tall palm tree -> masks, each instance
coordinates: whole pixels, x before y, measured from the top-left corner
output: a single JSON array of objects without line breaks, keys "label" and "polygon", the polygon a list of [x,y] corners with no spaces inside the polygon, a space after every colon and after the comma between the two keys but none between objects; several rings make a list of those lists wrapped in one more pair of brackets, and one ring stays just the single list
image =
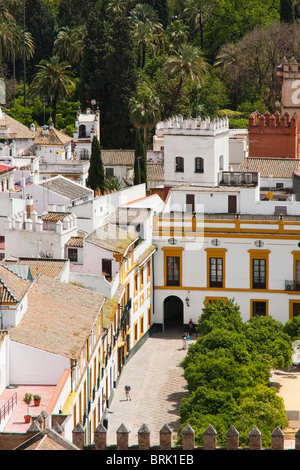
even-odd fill
[{"label": "tall palm tree", "polygon": [[66,98],[69,96],[74,86],[73,75],[70,69],[72,67],[66,62],[61,62],[57,56],[53,56],[48,60],[42,60],[38,66],[37,64],[38,71],[34,77],[30,86],[29,91],[32,97],[40,95],[41,96],[47,96],[49,102],[51,106],[51,115],[54,125],[56,125],[56,110],[57,102]]},{"label": "tall palm tree", "polygon": [[58,56],[61,61],[67,61],[71,64],[79,63],[81,59],[83,54],[84,40],[86,33],[86,26],[84,25],[74,28],[64,27],[60,30],[54,43],[54,53]]},{"label": "tall palm tree", "polygon": [[113,20],[117,18],[125,16],[127,12],[127,1],[125,0],[110,0],[106,7],[105,12],[107,17],[111,20]]},{"label": "tall palm tree", "polygon": [[199,29],[200,31],[200,43],[202,50],[204,46],[204,22],[208,19],[211,12],[213,8],[213,0],[186,0],[185,7],[183,11],[182,17],[187,19],[187,21],[190,25],[194,26],[196,30]]},{"label": "tall palm tree", "polygon": [[129,18],[131,25],[133,39],[138,42],[138,67],[143,68],[145,64],[146,48],[149,44],[155,53],[158,44],[160,40],[160,36],[159,36],[163,29],[162,25],[159,20],[157,13],[151,5],[147,4],[138,4],[130,11]]},{"label": "tall palm tree", "polygon": [[146,153],[147,151],[147,138],[148,130],[152,129],[159,120],[161,111],[159,99],[156,95],[154,90],[148,79],[141,78],[139,82],[137,87],[137,91],[136,95],[131,98],[129,102],[130,114],[130,118],[135,127],[139,129],[143,129],[144,137],[144,147]]},{"label": "tall palm tree", "polygon": [[182,89],[183,84],[186,79],[190,79],[191,81],[195,81],[202,84],[206,69],[206,64],[200,49],[187,43],[186,43],[177,51],[176,51],[167,58],[164,67],[164,71],[171,77],[179,76],[179,80],[169,111],[169,115],[172,115],[173,110]]},{"label": "tall palm tree", "polygon": [[176,50],[181,47],[183,43],[187,42],[188,38],[189,30],[188,26],[184,23],[182,19],[176,19],[169,24],[165,30],[166,36],[165,40],[167,47],[168,51]]}]

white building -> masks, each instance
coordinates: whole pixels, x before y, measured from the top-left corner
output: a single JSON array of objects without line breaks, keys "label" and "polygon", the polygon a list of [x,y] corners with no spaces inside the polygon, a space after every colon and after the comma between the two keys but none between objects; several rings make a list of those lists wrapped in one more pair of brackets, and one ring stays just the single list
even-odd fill
[{"label": "white building", "polygon": [[94,137],[97,137],[100,143],[100,112],[98,108],[95,113],[92,109],[88,108],[84,114],[79,108],[75,122],[75,130],[73,134],[73,138],[75,159],[85,160],[89,160],[91,155],[91,144]]}]

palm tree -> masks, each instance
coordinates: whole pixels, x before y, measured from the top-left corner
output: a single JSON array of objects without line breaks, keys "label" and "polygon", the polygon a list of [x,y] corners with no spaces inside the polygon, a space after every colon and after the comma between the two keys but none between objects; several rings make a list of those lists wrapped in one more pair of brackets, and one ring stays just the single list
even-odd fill
[{"label": "palm tree", "polygon": [[199,28],[200,32],[200,43],[202,50],[204,45],[203,30],[203,24],[208,17],[210,12],[213,8],[213,4],[212,0],[186,0],[186,6],[183,12],[183,18],[187,18],[188,23],[192,25],[197,29]]},{"label": "palm tree", "polygon": [[58,56],[61,61],[67,61],[71,64],[75,64],[80,62],[82,58],[84,45],[84,40],[86,33],[86,26],[85,25],[74,28],[64,27],[60,30],[54,43],[54,53]]},{"label": "palm tree", "polygon": [[206,63],[202,56],[200,49],[187,43],[185,43],[178,51],[176,51],[167,58],[164,67],[164,71],[171,77],[179,76],[179,80],[169,111],[169,115],[172,115],[174,107],[179,97],[183,84],[186,79],[190,79],[191,81],[195,81],[202,84],[206,69]]},{"label": "palm tree", "polygon": [[137,4],[130,12],[129,18],[131,25],[133,39],[137,41],[139,50],[138,53],[138,67],[143,68],[145,64],[146,46],[150,45],[153,51],[156,52],[157,45],[160,40],[160,36],[159,36],[163,29],[162,25],[159,21],[157,13],[151,5],[145,4]]},{"label": "palm tree", "polygon": [[105,12],[108,19],[113,20],[120,17],[124,17],[127,12],[127,1],[125,0],[110,0],[106,7]]},{"label": "palm tree", "polygon": [[165,40],[169,51],[176,50],[180,47],[185,43],[187,42],[188,38],[188,33],[189,29],[187,25],[180,19],[179,19],[172,21],[167,27],[165,31],[166,33],[166,38]]},{"label": "palm tree", "polygon": [[136,95],[131,98],[129,102],[130,114],[130,118],[135,127],[139,129],[143,129],[144,137],[144,147],[146,153],[147,151],[147,138],[148,130],[152,129],[159,120],[161,112],[159,98],[157,97],[153,88],[149,81],[145,78],[141,78],[139,82],[137,87],[137,91]]},{"label": "palm tree", "polygon": [[32,97],[39,95],[42,96],[47,96],[51,106],[51,115],[54,125],[56,125],[56,110],[57,102],[66,98],[70,95],[73,86],[74,88],[73,74],[70,70],[71,66],[66,62],[61,62],[57,56],[53,56],[48,60],[43,59],[37,67],[40,68],[33,79],[29,90]]}]

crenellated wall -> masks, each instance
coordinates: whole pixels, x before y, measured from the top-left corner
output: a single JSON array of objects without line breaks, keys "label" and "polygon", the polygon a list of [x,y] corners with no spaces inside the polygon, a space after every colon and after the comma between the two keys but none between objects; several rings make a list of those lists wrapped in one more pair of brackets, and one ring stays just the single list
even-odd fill
[{"label": "crenellated wall", "polygon": [[286,113],[280,116],[278,111],[272,115],[268,112],[261,114],[257,111],[250,115],[248,120],[249,142],[249,158],[298,158],[299,150],[299,117],[297,112],[292,115]]}]

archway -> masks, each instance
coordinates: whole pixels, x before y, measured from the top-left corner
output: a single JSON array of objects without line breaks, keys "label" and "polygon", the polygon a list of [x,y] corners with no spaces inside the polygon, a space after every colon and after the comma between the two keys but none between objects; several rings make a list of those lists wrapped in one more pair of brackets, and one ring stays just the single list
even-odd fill
[{"label": "archway", "polygon": [[183,325],[183,303],[181,299],[175,295],[171,295],[164,299],[164,329],[178,328],[181,329]]}]

